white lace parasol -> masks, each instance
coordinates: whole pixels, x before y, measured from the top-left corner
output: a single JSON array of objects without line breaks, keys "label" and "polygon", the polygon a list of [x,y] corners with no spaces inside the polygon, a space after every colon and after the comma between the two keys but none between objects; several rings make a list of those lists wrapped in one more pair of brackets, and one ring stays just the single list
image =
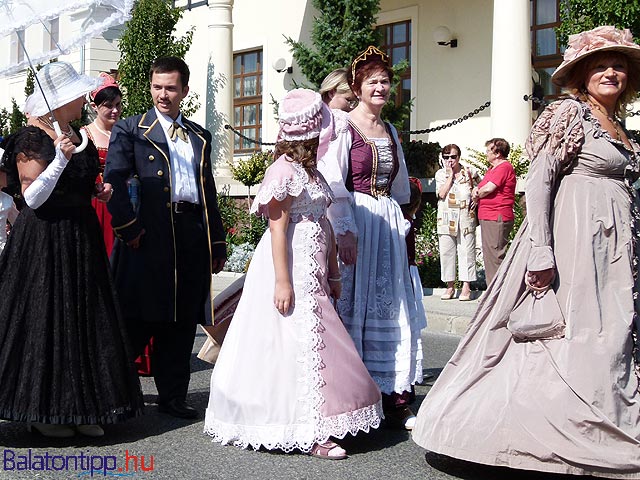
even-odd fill
[{"label": "white lace parasol", "polygon": [[43,48],[39,51],[34,51],[30,45],[29,51],[25,51],[25,60],[18,62],[11,62],[8,56],[0,57],[0,75],[13,73],[22,70],[27,66],[45,62],[62,54],[67,54],[72,50],[83,45],[90,39],[100,34],[112,26],[123,24],[130,16],[133,0],[0,0],[0,40],[11,35],[13,41],[19,41],[17,32],[22,31],[34,24],[40,23],[47,29],[50,21],[64,15],[80,13],[86,18],[80,30],[70,35],[61,34],[59,43],[53,45],[51,49]]},{"label": "white lace parasol", "polygon": [[[79,48],[90,39],[99,35],[110,27],[122,24],[129,19],[134,0],[0,0],[0,42],[6,41],[7,37],[19,43],[19,47],[24,51],[24,59],[19,61],[9,55],[0,56],[0,75],[9,75],[29,67],[35,75],[34,64],[43,63],[62,54],[67,54],[75,48]],[[59,17],[73,14],[81,15],[85,20],[77,32],[60,36],[60,40],[56,40],[49,30],[50,21]],[[40,23],[48,32],[52,41],[47,43],[39,50],[33,48],[30,43],[29,49],[25,46],[24,33],[29,26]],[[75,152],[80,152],[85,148],[88,140],[83,129],[81,145],[76,148]],[[53,125],[59,136],[61,133],[58,123],[54,118]],[[46,96],[36,77],[36,83],[46,101]]]}]

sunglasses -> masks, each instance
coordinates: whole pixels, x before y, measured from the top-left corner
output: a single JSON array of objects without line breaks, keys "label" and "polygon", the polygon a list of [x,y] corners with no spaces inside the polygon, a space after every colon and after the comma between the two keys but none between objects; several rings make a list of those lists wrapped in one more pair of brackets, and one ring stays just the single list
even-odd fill
[{"label": "sunglasses", "polygon": [[444,159],[454,159],[458,158],[458,155],[454,154],[443,154],[442,157]]}]

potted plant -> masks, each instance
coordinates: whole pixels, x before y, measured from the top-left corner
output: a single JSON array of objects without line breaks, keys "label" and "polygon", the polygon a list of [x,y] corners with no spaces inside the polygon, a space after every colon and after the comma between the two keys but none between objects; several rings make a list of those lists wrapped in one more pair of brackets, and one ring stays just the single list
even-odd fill
[{"label": "potted plant", "polygon": [[229,166],[233,178],[244,185],[248,188],[248,195],[247,197],[249,209],[251,205],[250,190],[252,186],[260,183],[264,177],[265,172],[267,168],[273,161],[273,151],[267,150],[254,152],[251,156],[245,159],[241,159],[236,162],[229,162]]}]

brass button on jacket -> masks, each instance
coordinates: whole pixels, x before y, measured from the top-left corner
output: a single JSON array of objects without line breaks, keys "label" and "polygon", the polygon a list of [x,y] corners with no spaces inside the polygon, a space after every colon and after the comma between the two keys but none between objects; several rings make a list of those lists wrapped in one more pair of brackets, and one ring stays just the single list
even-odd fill
[{"label": "brass button on jacket", "polygon": [[148,158],[149,161],[154,161],[155,159],[154,155],[149,155]]},{"label": "brass button on jacket", "polygon": [[157,173],[158,176],[163,176],[164,174],[165,173],[161,170],[158,170]]}]

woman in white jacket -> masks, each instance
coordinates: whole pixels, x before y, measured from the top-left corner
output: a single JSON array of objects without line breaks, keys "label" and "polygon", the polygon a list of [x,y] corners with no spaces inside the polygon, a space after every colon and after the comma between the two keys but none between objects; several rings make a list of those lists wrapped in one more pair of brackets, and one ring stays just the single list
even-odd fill
[{"label": "woman in white jacket", "polygon": [[370,47],[355,59],[349,72],[349,83],[360,103],[350,114],[334,110],[335,136],[319,163],[319,168],[332,188],[337,201],[329,207],[328,214],[337,238],[343,285],[342,295],[338,302],[337,309],[369,371],[383,394],[383,406],[388,425],[411,429],[416,419],[408,405],[413,401],[413,384],[422,380],[420,330],[426,326],[425,318],[417,314],[406,249],[404,220],[400,205],[409,201],[409,181],[403,154],[395,128],[381,119],[381,111],[389,96],[393,73],[383,52],[374,47]]}]

